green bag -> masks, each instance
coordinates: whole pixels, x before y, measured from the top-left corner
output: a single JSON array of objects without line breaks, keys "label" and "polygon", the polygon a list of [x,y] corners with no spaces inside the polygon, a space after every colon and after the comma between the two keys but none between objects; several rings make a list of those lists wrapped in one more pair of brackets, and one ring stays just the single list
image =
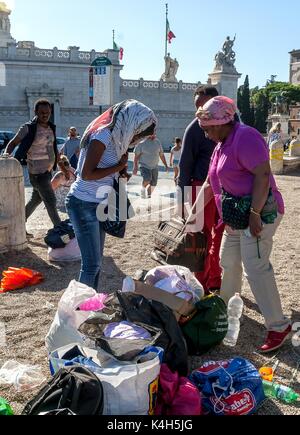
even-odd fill
[{"label": "green bag", "polygon": [[228,332],[228,324],[227,307],[224,301],[218,296],[212,295],[205,298],[196,304],[197,313],[185,324],[181,325],[182,331],[187,342],[188,350],[190,355],[202,355],[206,353],[214,347],[222,343]]}]

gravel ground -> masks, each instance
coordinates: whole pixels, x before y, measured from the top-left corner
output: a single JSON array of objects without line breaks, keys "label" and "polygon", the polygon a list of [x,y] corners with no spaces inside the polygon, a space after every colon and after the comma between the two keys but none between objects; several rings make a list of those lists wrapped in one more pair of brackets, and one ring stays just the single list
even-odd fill
[{"label": "gravel ground", "polygon": [[[44,340],[54,317],[58,301],[71,280],[78,277],[80,264],[55,265],[48,262],[46,246],[43,241],[46,229],[51,226],[44,210],[40,208],[29,221],[29,228],[35,235],[27,250],[21,253],[12,253],[0,256],[0,273],[9,266],[34,268],[45,275],[45,281],[37,287],[0,295],[0,322],[5,325],[7,346],[0,345],[0,367],[7,361],[11,359],[24,363],[40,365],[46,378],[50,377]],[[299,219],[300,207],[299,201],[300,185],[300,177],[296,175],[278,177],[278,182],[286,200],[287,214],[276,236],[273,258],[277,281],[280,289],[285,313],[293,318],[293,322],[300,322],[299,303],[300,261]],[[149,269],[157,265],[150,258],[153,231],[156,227],[156,223],[129,222],[126,240],[120,241],[109,237],[106,243],[104,264],[100,290],[107,292],[119,290],[124,277],[135,273],[137,269]],[[191,370],[199,367],[204,361],[219,360],[239,356],[249,359],[258,368],[266,364],[269,360],[256,352],[258,346],[262,344],[265,332],[262,317],[246,282],[243,289],[245,308],[239,343],[233,351],[221,346],[201,358],[190,358]],[[276,380],[289,384],[293,371],[300,360],[300,349],[293,348],[292,343],[288,342],[278,355],[280,362]],[[290,406],[268,400],[257,413],[264,415],[300,415],[300,405]],[[20,413],[26,403],[36,393],[22,394],[17,393],[14,388],[0,388],[0,395],[9,401],[16,414]],[[292,386],[300,393],[299,375]],[[48,303],[53,304],[54,308],[49,308]]]}]

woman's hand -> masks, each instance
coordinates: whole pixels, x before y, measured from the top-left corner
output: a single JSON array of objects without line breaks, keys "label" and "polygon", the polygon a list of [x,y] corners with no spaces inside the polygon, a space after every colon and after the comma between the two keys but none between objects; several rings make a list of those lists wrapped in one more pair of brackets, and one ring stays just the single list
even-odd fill
[{"label": "woman's hand", "polygon": [[251,213],[250,216],[249,227],[250,225],[250,231],[253,237],[257,237],[256,238],[260,236],[263,229],[263,224],[260,216],[258,216],[255,214]]},{"label": "woman's hand", "polygon": [[235,230],[230,227],[231,226],[226,225],[225,228],[225,232],[226,230],[227,234],[231,235],[235,235]]},{"label": "woman's hand", "polygon": [[128,167],[128,160],[129,156],[128,152],[122,156],[120,161],[119,163],[121,170],[122,170]]}]

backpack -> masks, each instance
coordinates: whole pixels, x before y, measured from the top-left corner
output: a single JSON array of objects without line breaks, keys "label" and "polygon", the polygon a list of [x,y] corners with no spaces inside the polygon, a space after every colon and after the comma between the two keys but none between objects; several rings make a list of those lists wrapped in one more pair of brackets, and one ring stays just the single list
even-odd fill
[{"label": "backpack", "polygon": [[74,239],[75,235],[72,224],[71,224],[70,220],[67,220],[56,226],[53,229],[49,230],[44,240],[47,246],[53,249],[62,249],[66,247],[70,241]]},{"label": "backpack", "polygon": [[58,414],[60,410],[64,411],[68,410],[68,415],[102,415],[103,411],[103,390],[102,383],[95,374],[88,369],[81,366],[77,366],[69,368],[61,369],[55,376],[36,396],[33,400],[28,403],[22,413],[22,415]]},{"label": "backpack", "polygon": [[222,343],[228,331],[228,324],[227,307],[224,301],[218,296],[211,295],[205,298],[196,304],[196,313],[188,322],[181,325],[182,331],[187,342],[188,349],[190,355],[202,355],[210,351],[214,347]]}]

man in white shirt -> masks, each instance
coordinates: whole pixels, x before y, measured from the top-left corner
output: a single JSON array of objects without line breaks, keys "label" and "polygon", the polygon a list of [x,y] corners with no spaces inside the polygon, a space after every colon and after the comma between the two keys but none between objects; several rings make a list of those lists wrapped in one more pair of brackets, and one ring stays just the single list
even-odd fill
[{"label": "man in white shirt", "polygon": [[142,197],[150,197],[158,183],[159,169],[159,164],[160,158],[163,163],[167,171],[169,171],[169,169],[164,153],[161,143],[154,137],[142,143],[137,146],[135,152],[134,166],[133,175],[137,175],[138,171],[138,167],[140,166],[140,171],[143,178],[142,189]]}]

